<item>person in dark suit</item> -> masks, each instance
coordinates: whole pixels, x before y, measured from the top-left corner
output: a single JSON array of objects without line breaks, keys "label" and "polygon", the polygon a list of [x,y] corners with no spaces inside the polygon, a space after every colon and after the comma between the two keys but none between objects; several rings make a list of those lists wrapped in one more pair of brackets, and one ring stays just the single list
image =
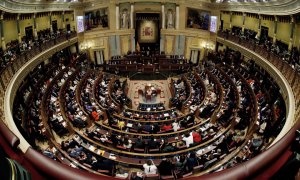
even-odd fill
[{"label": "person in dark suit", "polygon": [[165,158],[163,159],[162,160],[158,166],[158,170],[161,176],[162,175],[172,175],[172,171],[174,170],[174,164],[172,164],[170,160]]},{"label": "person in dark suit", "polygon": [[90,139],[94,139],[94,136],[97,135],[93,132],[95,131],[89,131],[91,130],[86,129],[86,132],[85,132]]},{"label": "person in dark suit", "polygon": [[99,169],[106,170],[108,170],[111,175],[113,174],[113,169],[115,169],[115,162],[109,159],[103,158],[99,160],[100,162],[98,164]]},{"label": "person in dark suit", "polygon": [[116,134],[112,133],[110,137],[110,141],[111,140],[113,145],[116,146],[118,146],[120,143],[120,141]]},{"label": "person in dark suit", "polygon": [[164,152],[172,152],[177,151],[178,148],[177,148],[175,143],[172,143],[172,144],[168,142],[167,141],[162,149],[161,147],[161,151]]},{"label": "person in dark suit", "polygon": [[155,122],[152,126],[152,129],[151,133],[154,134],[155,134],[160,131],[160,128],[158,124],[156,123]]},{"label": "person in dark suit", "polygon": [[190,172],[194,169],[192,168],[198,165],[198,162],[195,152],[191,152],[188,158],[187,159],[185,166],[187,171]]},{"label": "person in dark suit", "polygon": [[76,127],[83,128],[87,125],[85,123],[80,116],[75,116],[74,120],[73,120],[75,128]]},{"label": "person in dark suit", "polygon": [[148,132],[150,133],[152,130],[152,126],[149,124],[145,124],[147,125],[144,125],[143,129]]},{"label": "person in dark suit", "polygon": [[135,142],[135,146],[133,147],[143,149],[145,148],[145,143],[141,136],[139,136]]},{"label": "person in dark suit", "polygon": [[148,149],[157,149],[159,147],[159,143],[156,141],[155,141],[153,136],[151,136],[150,140],[148,142]]},{"label": "person in dark suit", "polygon": [[186,127],[187,129],[187,124],[188,124],[186,119],[184,119],[180,121],[180,126],[185,129]]}]

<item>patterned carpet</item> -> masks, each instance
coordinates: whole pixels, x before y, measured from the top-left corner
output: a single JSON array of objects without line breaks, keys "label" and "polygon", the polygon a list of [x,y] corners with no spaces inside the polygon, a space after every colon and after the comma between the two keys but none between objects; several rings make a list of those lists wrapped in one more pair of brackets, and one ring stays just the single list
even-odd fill
[{"label": "patterned carpet", "polygon": [[[131,98],[132,102],[133,109],[137,109],[139,103],[151,104],[160,103],[164,103],[166,109],[167,108],[168,108],[169,103],[169,99],[171,95],[169,88],[169,81],[167,80],[156,80],[158,81],[153,80],[149,81],[135,80],[130,80],[129,83],[128,97]],[[161,92],[156,95],[151,96],[151,101],[150,99],[146,100],[146,96],[142,95],[146,93],[144,91],[146,86],[151,84],[151,86],[161,90]]]}]

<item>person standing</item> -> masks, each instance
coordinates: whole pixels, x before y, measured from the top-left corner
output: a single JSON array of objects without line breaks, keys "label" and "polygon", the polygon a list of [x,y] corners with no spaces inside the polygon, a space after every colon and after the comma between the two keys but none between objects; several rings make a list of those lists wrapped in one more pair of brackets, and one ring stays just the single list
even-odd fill
[{"label": "person standing", "polygon": [[92,109],[92,113],[91,114],[94,120],[95,121],[99,121],[99,115],[97,111],[96,112],[96,107],[93,107]]},{"label": "person standing", "polygon": [[197,129],[199,130],[192,132],[193,140],[194,143],[199,144],[201,141],[202,140],[201,135],[201,129]]},{"label": "person standing", "polygon": [[194,143],[192,134],[191,133],[187,133],[184,135],[183,136],[182,140],[185,141],[187,147],[189,148],[191,144],[193,144]]},{"label": "person standing", "polygon": [[172,124],[172,125],[174,132],[178,131],[180,128],[180,126],[178,122],[176,121],[175,120]]},{"label": "person standing", "polygon": [[143,165],[144,171],[144,172],[146,175],[149,174],[157,174],[157,168],[155,164],[154,164],[152,160],[147,160],[146,164]]},{"label": "person standing", "polygon": [[164,158],[158,166],[158,170],[161,176],[162,175],[172,175],[172,171],[174,170],[174,164],[172,164],[170,160],[165,158]]}]

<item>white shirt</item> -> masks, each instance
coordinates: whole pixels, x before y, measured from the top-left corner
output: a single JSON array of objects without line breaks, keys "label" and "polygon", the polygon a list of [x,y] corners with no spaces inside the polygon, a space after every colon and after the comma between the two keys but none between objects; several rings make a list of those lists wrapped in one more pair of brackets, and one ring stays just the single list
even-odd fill
[{"label": "white shirt", "polygon": [[209,84],[209,80],[207,79],[204,80],[204,85],[207,86]]},{"label": "white shirt", "polygon": [[150,166],[147,164],[145,164],[143,165],[145,174],[157,174],[157,167],[154,165],[150,165]]},{"label": "white shirt", "polygon": [[267,123],[265,122],[260,125],[260,129],[259,132],[262,133],[264,132],[267,125]]},{"label": "white shirt", "polygon": [[216,94],[213,92],[211,92],[211,99],[214,103],[217,99]]},{"label": "white shirt", "polygon": [[105,136],[104,136],[99,139],[103,142],[105,142],[109,139]]},{"label": "white shirt", "polygon": [[178,84],[174,86],[179,89],[185,88],[184,87],[184,82],[182,81]]},{"label": "white shirt", "polygon": [[176,132],[179,128],[180,129],[179,123],[177,122],[173,122],[172,124],[174,132],[175,130]]},{"label": "white shirt", "polygon": [[125,148],[130,149],[132,146],[132,142],[129,138],[128,143],[128,145],[123,144],[125,145],[123,145]]},{"label": "white shirt", "polygon": [[193,135],[192,137],[191,132],[189,137],[185,137],[185,136],[181,139],[186,142],[186,146],[189,147],[191,143],[192,145],[194,143],[193,140]]}]

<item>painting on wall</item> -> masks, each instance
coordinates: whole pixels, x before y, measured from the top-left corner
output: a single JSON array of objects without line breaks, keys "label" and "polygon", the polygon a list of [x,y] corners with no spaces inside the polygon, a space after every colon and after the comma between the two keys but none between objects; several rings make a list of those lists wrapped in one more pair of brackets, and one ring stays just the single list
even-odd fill
[{"label": "painting on wall", "polygon": [[186,27],[188,28],[201,29],[205,30],[209,30],[209,26],[210,12],[202,10],[197,9],[187,8],[187,14]]}]

